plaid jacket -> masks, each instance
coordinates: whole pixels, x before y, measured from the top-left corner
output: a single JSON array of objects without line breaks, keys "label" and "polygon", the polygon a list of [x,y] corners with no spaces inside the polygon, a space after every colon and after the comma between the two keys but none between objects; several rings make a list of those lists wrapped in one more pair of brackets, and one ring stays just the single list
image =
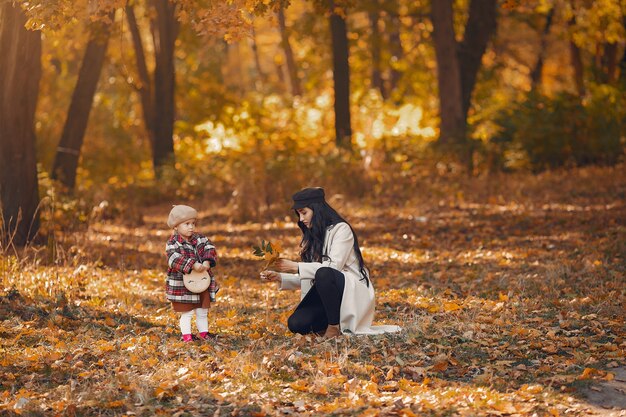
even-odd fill
[{"label": "plaid jacket", "polygon": [[[211,267],[215,267],[217,260],[217,255],[215,247],[208,238],[200,234],[194,233],[188,241],[175,232],[169,239],[166,244],[166,252],[168,267],[166,285],[166,294],[169,301],[194,304],[200,302],[200,295],[190,292],[184,287],[183,280],[183,274],[191,272],[195,262],[201,262],[208,261]],[[213,277],[213,272],[209,269],[210,276]]]}]

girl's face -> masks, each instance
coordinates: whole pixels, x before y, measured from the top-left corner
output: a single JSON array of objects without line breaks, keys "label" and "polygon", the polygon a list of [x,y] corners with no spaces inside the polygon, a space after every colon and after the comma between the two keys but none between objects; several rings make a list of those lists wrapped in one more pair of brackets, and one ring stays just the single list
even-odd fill
[{"label": "girl's face", "polygon": [[188,239],[191,237],[195,229],[196,221],[195,219],[191,219],[180,224],[174,228],[183,238]]},{"label": "girl's face", "polygon": [[305,208],[297,209],[296,212],[297,212],[299,217],[299,221],[303,223],[306,227],[310,229],[312,225],[313,210],[307,207],[303,207]]}]

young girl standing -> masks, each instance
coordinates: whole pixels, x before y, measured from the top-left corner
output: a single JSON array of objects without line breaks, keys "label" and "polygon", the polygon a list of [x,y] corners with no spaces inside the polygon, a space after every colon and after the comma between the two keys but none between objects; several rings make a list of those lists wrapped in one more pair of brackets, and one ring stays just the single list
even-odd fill
[{"label": "young girl standing", "polygon": [[193,270],[199,272],[208,271],[209,275],[213,277],[212,267],[216,267],[217,255],[215,247],[207,237],[195,231],[198,214],[194,208],[184,205],[175,205],[170,212],[167,223],[172,230],[172,234],[166,244],[166,251],[168,266],[166,286],[166,292],[167,298],[172,304],[174,311],[180,314],[179,323],[183,341],[188,342],[193,340],[191,329],[191,321],[195,311],[198,338],[205,340],[216,336],[208,332],[208,309],[211,303],[209,290],[216,292],[218,288],[210,288],[200,293],[193,293],[184,286],[183,279],[183,274],[188,274]]}]

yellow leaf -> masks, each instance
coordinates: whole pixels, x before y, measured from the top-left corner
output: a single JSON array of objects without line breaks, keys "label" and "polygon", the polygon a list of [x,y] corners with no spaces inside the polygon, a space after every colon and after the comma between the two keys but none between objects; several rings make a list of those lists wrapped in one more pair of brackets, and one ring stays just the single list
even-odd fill
[{"label": "yellow leaf", "polygon": [[283,251],[282,245],[281,244],[277,242],[278,243],[272,243],[272,247],[274,252],[278,254],[282,253]]},{"label": "yellow leaf", "polygon": [[439,312],[439,307],[434,305],[430,305],[432,306],[429,306],[427,310],[431,313],[435,313]]},{"label": "yellow leaf", "polygon": [[297,391],[307,392],[308,390],[308,386],[305,380],[299,380],[291,383],[290,386],[293,389]]},{"label": "yellow leaf", "polygon": [[421,391],[422,384],[418,383],[403,378],[398,381],[399,387],[399,388],[408,393],[416,393],[420,391]]},{"label": "yellow leaf", "polygon": [[462,308],[460,305],[454,302],[445,302],[444,305],[444,311],[448,312],[455,311],[456,311]]},{"label": "yellow leaf", "polygon": [[509,300],[509,296],[500,292],[499,295],[499,300],[502,301],[507,301]]},{"label": "yellow leaf", "polygon": [[535,384],[531,385],[524,385],[520,388],[524,391],[533,394],[537,394],[542,392],[543,390],[543,386],[539,384]]},{"label": "yellow leaf", "polygon": [[115,351],[116,347],[114,343],[112,343],[102,340],[100,340],[96,342],[96,348],[101,352],[108,352]]}]

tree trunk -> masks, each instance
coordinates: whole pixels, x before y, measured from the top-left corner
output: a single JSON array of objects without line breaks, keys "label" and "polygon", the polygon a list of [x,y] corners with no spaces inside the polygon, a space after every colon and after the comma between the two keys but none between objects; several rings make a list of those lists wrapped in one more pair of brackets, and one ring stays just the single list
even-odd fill
[{"label": "tree trunk", "polygon": [[38,208],[39,202],[35,144],[34,120],[41,73],[41,34],[37,31],[30,31],[25,28],[26,18],[19,6],[12,6],[12,2],[2,2],[0,7],[0,79],[0,207],[2,214],[2,225],[0,225],[0,247],[4,243],[22,246],[34,238],[39,228],[39,219]]},{"label": "tree trunk", "polygon": [[382,75],[381,64],[381,34],[378,26],[379,22],[379,14],[378,10],[368,12],[371,32],[370,47],[372,72],[371,73],[371,88],[378,89],[383,99],[387,99],[387,95]]},{"label": "tree trunk", "polygon": [[546,23],[540,39],[540,47],[537,62],[530,75],[531,79],[531,88],[533,91],[537,90],[541,83],[542,72],[544,63],[544,56],[546,52],[547,44],[547,40],[552,24],[555,11],[555,7],[552,7],[549,12],[546,18]]},{"label": "tree trunk", "polygon": [[451,146],[456,151],[471,173],[472,169],[472,148],[466,136],[467,124],[467,118],[470,107],[471,97],[476,81],[481,62],[489,41],[496,28],[496,0],[471,0],[469,8],[469,14],[464,33],[464,39],[460,44],[456,42],[453,21],[453,0],[435,0],[431,2],[432,11],[433,33],[437,63],[441,121],[440,130],[440,144]]},{"label": "tree trunk", "polygon": [[435,46],[440,104],[440,136],[439,141],[444,145],[464,145],[465,139],[466,123],[463,108],[463,91],[461,81],[459,59],[453,24],[453,0],[432,0],[433,39]]},{"label": "tree trunk", "polygon": [[391,32],[389,34],[389,46],[392,57],[392,61],[389,87],[390,91],[395,91],[402,76],[402,72],[398,68],[398,64],[404,57],[404,53],[400,37],[400,32],[401,22],[398,13],[393,13],[390,17]]},{"label": "tree trunk", "polygon": [[141,99],[144,122],[149,137],[151,149],[154,155],[154,144],[156,143],[155,130],[155,116],[152,83],[147,66],[141,35],[134,11],[134,7],[128,4],[125,8],[135,52],[135,58],[137,67],[139,82],[136,87]]},{"label": "tree trunk", "polygon": [[[84,137],[98,82],[105,59],[108,42],[110,35],[110,24],[102,23],[92,29],[92,33],[86,48],[75,88],[72,97],[63,131],[56,154],[51,175],[53,179],[58,179],[70,191],[74,189],[81,148],[84,141]],[[111,13],[110,17],[112,22],[115,13]]]},{"label": "tree trunk", "polygon": [[331,0],[331,9],[330,22],[332,41],[333,63],[333,74],[335,98],[334,100],[335,120],[336,142],[339,147],[351,149],[351,139],[352,133],[351,128],[350,105],[350,85],[349,62],[348,60],[349,54],[347,34],[347,26],[344,18],[334,12],[334,1]]},{"label": "tree trunk", "polygon": [[288,72],[290,80],[291,92],[294,97],[302,95],[302,91],[292,48],[289,39],[289,35],[287,31],[285,15],[283,7],[281,3],[278,13],[278,20],[281,37],[281,44],[283,48]]},{"label": "tree trunk", "polygon": [[174,47],[178,33],[178,23],[176,19],[176,5],[167,0],[152,0],[151,4],[154,9],[150,23],[154,48],[154,73],[152,79],[149,73],[140,33],[134,10],[131,5],[126,6],[126,13],[129,28],[135,49],[135,58],[140,82],[136,88],[141,98],[141,104],[143,111],[144,122],[149,135],[152,152],[152,163],[154,167],[154,173],[157,178],[161,176],[163,168],[168,165],[174,166],[174,123],[175,101],[174,92],[175,84]]},{"label": "tree trunk", "polygon": [[168,0],[152,0],[156,11],[156,15],[152,22],[152,28],[155,56],[154,89],[154,124],[155,130],[154,134],[155,140],[153,144],[153,159],[156,176],[160,177],[162,169],[165,165],[174,165],[173,131],[175,114],[175,74],[174,57],[175,43],[178,31],[178,24],[175,14],[176,5]]},{"label": "tree trunk", "polygon": [[617,57],[618,49],[618,45],[614,42],[609,43],[605,43],[602,58],[602,72],[605,83],[612,84],[616,79],[617,63],[618,55]]},{"label": "tree trunk", "polygon": [[496,8],[497,0],[471,0],[468,20],[465,27],[464,38],[458,49],[463,99],[463,105],[464,119],[466,118],[470,107],[471,97],[476,81],[478,72],[481,66],[482,58],[487,48],[488,43],[496,29]]},{"label": "tree trunk", "polygon": [[262,68],[259,55],[255,29],[253,24],[251,27],[251,37],[252,49],[254,60],[255,65],[258,77],[258,80],[265,82],[265,74]]},{"label": "tree trunk", "polygon": [[[624,53],[622,54],[622,58],[619,63],[619,81],[622,86],[626,88],[626,48],[624,48]],[[622,20],[622,25],[625,31],[626,29],[626,13],[623,13]]]},{"label": "tree trunk", "polygon": [[[577,92],[580,97],[583,97],[585,94],[584,73],[584,69],[581,52],[579,47],[575,43],[572,36],[570,34],[570,58],[571,62],[574,72],[574,79]],[[568,23],[570,30],[573,30],[576,23],[575,17],[572,17]]]}]

